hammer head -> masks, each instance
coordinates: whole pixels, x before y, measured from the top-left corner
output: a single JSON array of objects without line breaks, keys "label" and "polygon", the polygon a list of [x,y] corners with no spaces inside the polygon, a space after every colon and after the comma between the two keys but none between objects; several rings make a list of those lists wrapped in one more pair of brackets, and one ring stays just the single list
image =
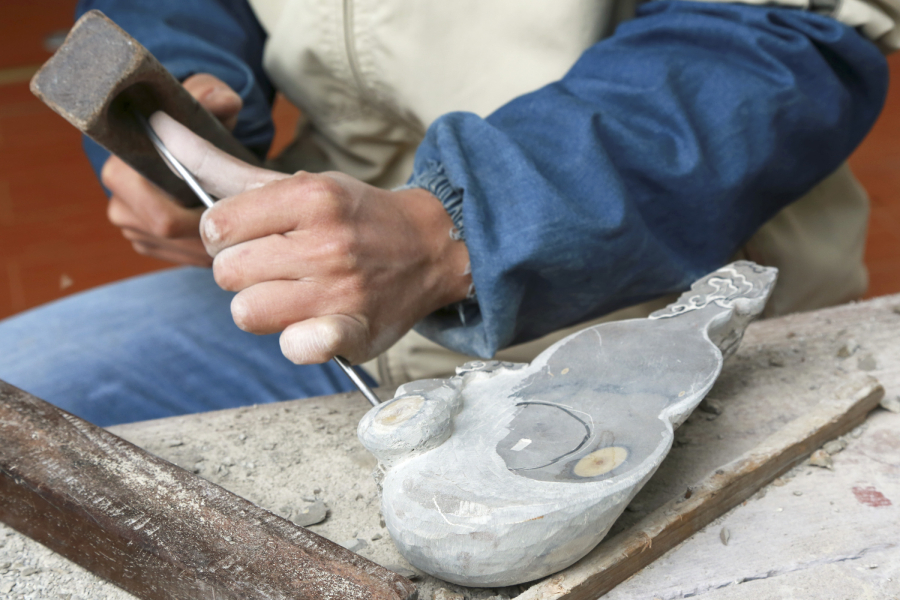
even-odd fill
[{"label": "hammer head", "polygon": [[185,206],[199,206],[198,200],[184,182],[171,172],[160,157],[132,113],[134,109],[146,117],[158,110],[163,111],[221,149],[247,162],[258,164],[256,158],[233,137],[214,116],[201,106],[155,58],[149,51],[99,11],[93,9],[78,20],[60,48],[36,74],[31,81],[31,91],[52,109],[106,149],[118,156]]}]

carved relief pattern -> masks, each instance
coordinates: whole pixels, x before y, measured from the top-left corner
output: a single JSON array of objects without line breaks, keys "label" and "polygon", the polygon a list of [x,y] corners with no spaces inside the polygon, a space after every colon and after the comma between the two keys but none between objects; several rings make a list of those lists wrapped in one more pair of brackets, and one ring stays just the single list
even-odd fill
[{"label": "carved relief pattern", "polygon": [[650,319],[669,318],[705,308],[711,304],[728,309],[733,308],[736,300],[756,298],[766,295],[771,284],[764,277],[766,269],[748,261],[740,261],[716,271],[694,283],[689,291],[679,297],[678,301],[650,315]]}]

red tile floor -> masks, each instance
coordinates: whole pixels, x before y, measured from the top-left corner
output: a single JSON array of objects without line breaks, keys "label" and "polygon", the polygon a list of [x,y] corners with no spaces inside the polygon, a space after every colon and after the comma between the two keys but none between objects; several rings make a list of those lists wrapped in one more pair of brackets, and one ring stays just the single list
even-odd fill
[{"label": "red tile floor", "polygon": [[[82,290],[137,274],[169,267],[168,263],[137,255],[105,217],[105,196],[81,150],[80,135],[75,129],[35,98],[28,90],[28,81],[34,72],[51,54],[44,46],[47,36],[66,29],[71,23],[75,0],[4,0],[0,9],[0,318]],[[280,97],[274,111],[278,128],[273,151],[277,151],[289,142],[299,113]]]},{"label": "red tile floor", "polygon": [[[105,200],[100,187],[80,149],[80,134],[31,95],[27,83],[34,70],[50,55],[44,46],[48,35],[68,28],[75,0],[4,0],[0,13],[0,319],[7,316],[75,292],[133,275],[167,267],[166,263],[139,256],[105,219]],[[871,271],[870,296],[900,292],[900,86],[894,83],[886,109],[875,128],[851,159],[851,164],[872,197],[872,213],[866,259]],[[280,98],[275,109],[277,134],[275,151],[289,140],[298,112]],[[889,60],[895,81],[900,75],[900,55]]]}]

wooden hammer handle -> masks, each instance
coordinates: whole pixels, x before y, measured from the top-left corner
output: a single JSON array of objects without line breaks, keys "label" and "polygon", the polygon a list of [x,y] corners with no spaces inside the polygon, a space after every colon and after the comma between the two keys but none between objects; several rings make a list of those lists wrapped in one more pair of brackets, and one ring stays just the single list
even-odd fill
[{"label": "wooden hammer handle", "polygon": [[404,578],[203,479],[151,454],[108,432],[0,381],[0,520],[140,598],[243,599],[286,598],[316,600],[327,598],[389,600],[416,599],[416,587]]}]

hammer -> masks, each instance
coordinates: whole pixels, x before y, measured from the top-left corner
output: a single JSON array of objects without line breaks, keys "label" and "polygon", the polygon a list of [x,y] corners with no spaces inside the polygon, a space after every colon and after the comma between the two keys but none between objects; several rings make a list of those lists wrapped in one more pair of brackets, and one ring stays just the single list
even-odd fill
[{"label": "hammer", "polygon": [[[212,201],[190,174],[165,147],[147,123],[147,117],[157,111],[164,112],[222,150],[250,164],[259,165],[259,161],[225,129],[221,123],[194,99],[148,50],[98,10],[90,10],[78,20],[58,50],[33,77],[29,88],[37,97],[77,128],[171,195],[184,206],[212,205]],[[337,356],[333,359],[374,407],[380,400],[343,357]],[[181,177],[174,175],[169,164],[179,172]],[[168,166],[161,155],[167,156]]]},{"label": "hammer", "polygon": [[148,50],[98,10],[91,10],[78,20],[59,49],[33,77],[29,88],[37,97],[81,131],[175,198],[182,205],[188,207],[199,206],[198,199],[185,182],[173,174],[152,145],[135,114],[146,116],[161,110],[222,150],[250,164],[258,165],[259,161],[209,112],[197,102]]}]

